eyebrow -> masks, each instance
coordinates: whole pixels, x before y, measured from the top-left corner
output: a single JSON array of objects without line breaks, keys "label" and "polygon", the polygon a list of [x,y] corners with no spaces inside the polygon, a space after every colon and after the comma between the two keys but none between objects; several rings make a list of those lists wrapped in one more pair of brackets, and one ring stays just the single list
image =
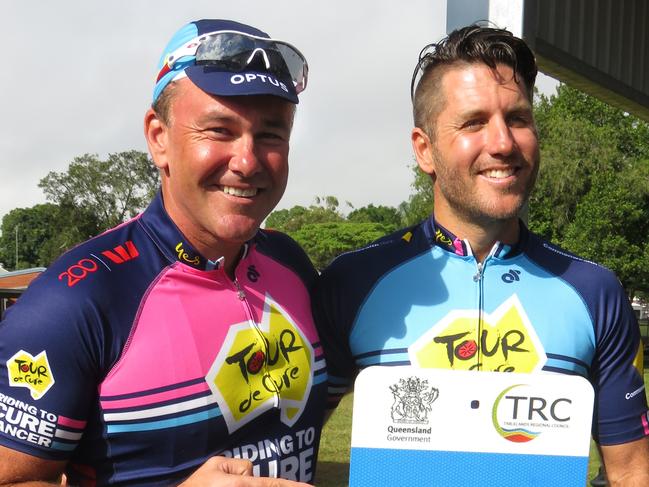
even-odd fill
[{"label": "eyebrow", "polygon": [[[208,112],[198,119],[198,122],[202,124],[217,122],[227,124],[239,123],[239,119],[240,118],[228,115],[224,115],[218,111],[211,112]],[[290,131],[291,125],[282,117],[261,117],[261,127],[268,129],[277,129]]]},{"label": "eyebrow", "polygon": [[[506,115],[517,114],[526,114],[533,113],[533,107],[526,103],[518,103],[506,111]],[[487,115],[489,112],[488,110],[478,109],[468,109],[465,111],[458,112],[458,117],[464,120]]]}]

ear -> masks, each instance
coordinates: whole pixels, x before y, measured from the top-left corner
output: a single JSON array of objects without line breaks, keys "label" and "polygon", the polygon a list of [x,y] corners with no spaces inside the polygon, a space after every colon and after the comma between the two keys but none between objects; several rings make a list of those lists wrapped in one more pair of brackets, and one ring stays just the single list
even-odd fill
[{"label": "ear", "polygon": [[433,178],[435,177],[435,161],[433,155],[433,150],[431,141],[427,134],[420,127],[416,127],[412,129],[411,138],[412,146],[419,166],[422,171],[428,174]]},{"label": "ear", "polygon": [[144,132],[150,154],[156,167],[163,170],[168,168],[168,127],[160,118],[151,107],[146,113],[144,119]]}]

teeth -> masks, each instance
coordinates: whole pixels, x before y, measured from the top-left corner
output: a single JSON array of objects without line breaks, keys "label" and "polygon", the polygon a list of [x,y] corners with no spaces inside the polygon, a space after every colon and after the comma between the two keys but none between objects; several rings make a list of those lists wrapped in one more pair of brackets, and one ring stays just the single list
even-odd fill
[{"label": "teeth", "polygon": [[223,187],[224,193],[240,197],[251,197],[257,195],[257,188],[250,188],[246,189],[224,186]]},{"label": "teeth", "polygon": [[495,169],[491,170],[487,170],[482,173],[487,177],[499,179],[508,177],[514,174],[514,170],[512,169]]}]

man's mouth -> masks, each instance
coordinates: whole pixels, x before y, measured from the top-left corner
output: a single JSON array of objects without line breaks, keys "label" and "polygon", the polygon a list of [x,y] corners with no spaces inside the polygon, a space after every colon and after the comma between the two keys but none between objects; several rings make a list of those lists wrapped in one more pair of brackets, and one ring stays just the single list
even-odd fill
[{"label": "man's mouth", "polygon": [[255,196],[258,192],[258,188],[239,188],[228,186],[221,186],[222,191],[227,194],[239,197],[251,197]]},{"label": "man's mouth", "polygon": [[508,177],[513,176],[516,172],[516,168],[511,167],[504,169],[489,169],[482,172],[481,174],[486,177],[496,179],[504,179]]}]

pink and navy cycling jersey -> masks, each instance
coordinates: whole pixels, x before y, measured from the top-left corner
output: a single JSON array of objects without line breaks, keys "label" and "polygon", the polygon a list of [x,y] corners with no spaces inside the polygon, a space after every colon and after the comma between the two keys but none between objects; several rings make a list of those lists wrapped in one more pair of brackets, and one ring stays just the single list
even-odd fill
[{"label": "pink and navy cycling jersey", "polygon": [[311,481],[314,473],[326,393],[326,366],[312,318],[308,290],[316,274],[304,252],[289,238],[280,233],[261,231],[246,245],[232,281],[217,264],[207,260],[192,247],[167,216],[160,195],[142,215],[71,250],[51,266],[8,311],[0,326],[0,445],[45,459],[67,460],[69,482],[84,484],[168,485],[182,481],[213,454],[251,459],[256,475]]}]

